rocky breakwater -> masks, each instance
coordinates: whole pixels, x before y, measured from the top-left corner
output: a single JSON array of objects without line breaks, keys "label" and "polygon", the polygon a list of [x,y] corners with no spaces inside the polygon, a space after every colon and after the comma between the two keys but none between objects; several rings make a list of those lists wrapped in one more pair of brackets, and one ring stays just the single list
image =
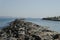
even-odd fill
[{"label": "rocky breakwater", "polygon": [[60,16],[56,17],[52,17],[42,18],[44,20],[49,20],[56,21],[60,21]]},{"label": "rocky breakwater", "polygon": [[9,23],[9,25],[4,28],[0,30],[0,40],[59,40],[60,38],[60,34],[57,32],[49,30],[41,26],[30,22],[26,22],[26,21],[19,19],[17,19]]}]

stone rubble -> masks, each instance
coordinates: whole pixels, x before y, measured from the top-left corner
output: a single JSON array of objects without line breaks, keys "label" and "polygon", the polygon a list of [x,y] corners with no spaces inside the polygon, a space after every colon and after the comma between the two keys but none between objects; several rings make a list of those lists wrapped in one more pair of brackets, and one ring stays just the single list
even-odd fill
[{"label": "stone rubble", "polygon": [[52,31],[47,29],[42,26],[35,24],[31,22],[27,22],[23,20],[19,19],[17,19],[9,23],[9,25],[4,28],[0,30],[0,40],[60,40],[60,34],[58,32]]}]

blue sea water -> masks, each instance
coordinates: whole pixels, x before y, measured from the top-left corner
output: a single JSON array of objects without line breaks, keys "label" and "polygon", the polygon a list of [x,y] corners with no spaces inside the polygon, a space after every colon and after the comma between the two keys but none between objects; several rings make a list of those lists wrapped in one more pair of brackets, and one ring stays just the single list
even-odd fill
[{"label": "blue sea water", "polygon": [[[42,26],[47,27],[45,26],[49,27],[50,30],[54,30],[55,31],[60,32],[60,21],[54,21],[42,20],[39,18],[26,18],[26,21],[34,23]],[[16,19],[12,18],[0,18],[0,28],[2,28],[8,25],[8,23]]]},{"label": "blue sea water", "polygon": [[32,22],[39,25],[46,27],[48,27],[48,29],[59,32],[60,34],[60,21],[55,21],[43,20],[38,18],[34,19],[29,19],[28,17],[27,21]]},{"label": "blue sea water", "polygon": [[0,18],[0,29],[10,24],[8,23],[14,20],[14,18]]}]

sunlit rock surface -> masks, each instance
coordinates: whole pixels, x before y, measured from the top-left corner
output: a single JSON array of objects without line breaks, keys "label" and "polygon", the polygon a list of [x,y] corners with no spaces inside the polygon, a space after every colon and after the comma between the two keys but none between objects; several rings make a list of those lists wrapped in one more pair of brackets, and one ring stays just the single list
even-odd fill
[{"label": "sunlit rock surface", "polygon": [[0,40],[59,40],[60,38],[60,34],[57,32],[49,30],[48,29],[43,27],[43,26],[38,25],[31,22],[26,22],[25,20],[21,19],[17,19],[9,23],[9,25],[4,28],[0,30]]}]

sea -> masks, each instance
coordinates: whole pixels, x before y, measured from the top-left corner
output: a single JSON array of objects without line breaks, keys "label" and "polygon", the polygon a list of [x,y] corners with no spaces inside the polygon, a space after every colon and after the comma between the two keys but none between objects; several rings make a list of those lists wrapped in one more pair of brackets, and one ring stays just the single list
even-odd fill
[{"label": "sea", "polygon": [[[26,18],[25,21],[31,22],[42,26],[45,27],[46,27],[50,30],[55,31],[60,33],[60,21],[55,21],[43,20],[40,18]],[[0,29],[4,28],[5,26],[9,25],[10,22],[15,20],[17,18],[0,18]]]}]

